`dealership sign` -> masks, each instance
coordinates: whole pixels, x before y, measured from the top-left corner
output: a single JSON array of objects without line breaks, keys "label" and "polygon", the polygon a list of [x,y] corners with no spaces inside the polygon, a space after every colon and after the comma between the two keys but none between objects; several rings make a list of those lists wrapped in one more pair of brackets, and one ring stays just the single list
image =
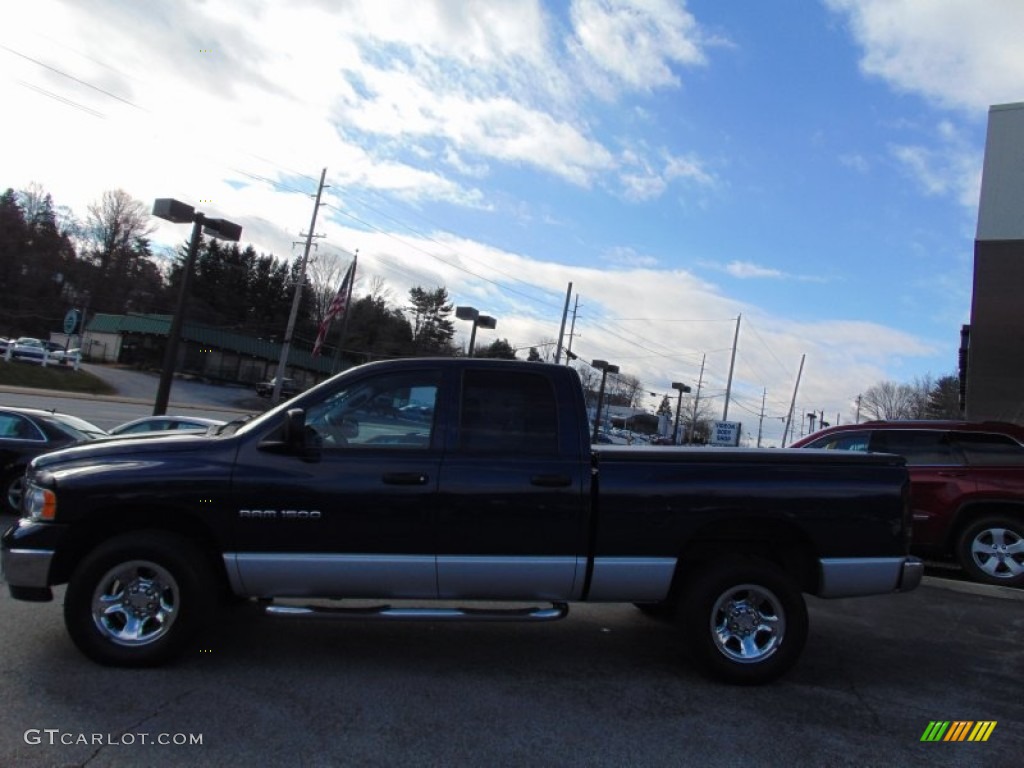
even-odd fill
[{"label": "dealership sign", "polygon": [[738,446],[741,430],[741,422],[714,421],[711,426],[711,435],[709,443],[716,446]]}]

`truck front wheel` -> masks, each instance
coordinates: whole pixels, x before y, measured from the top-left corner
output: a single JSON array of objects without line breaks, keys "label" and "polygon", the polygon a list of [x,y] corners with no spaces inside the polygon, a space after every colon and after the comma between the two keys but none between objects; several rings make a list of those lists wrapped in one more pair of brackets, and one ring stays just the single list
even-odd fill
[{"label": "truck front wheel", "polygon": [[119,536],[100,545],[82,560],[69,581],[64,604],[65,625],[74,643],[86,656],[102,664],[116,666],[151,666],[163,663],[181,652],[211,616],[218,593],[216,580],[205,556],[185,537],[163,532],[137,532]]},{"label": "truck front wheel", "polygon": [[683,590],[678,617],[691,654],[704,672],[717,679],[736,684],[762,684],[778,678],[795,664],[805,644],[808,628],[806,605],[799,589],[786,573],[772,565],[754,560],[736,559],[718,563],[706,571],[697,573]]}]

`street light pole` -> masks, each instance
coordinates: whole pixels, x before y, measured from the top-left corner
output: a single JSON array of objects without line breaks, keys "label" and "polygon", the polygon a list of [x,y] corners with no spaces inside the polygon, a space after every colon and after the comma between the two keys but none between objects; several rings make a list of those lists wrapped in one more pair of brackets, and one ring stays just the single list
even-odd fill
[{"label": "street light pole", "polygon": [[673,444],[680,444],[679,437],[679,426],[681,410],[681,399],[683,394],[691,391],[690,387],[680,382],[672,382],[672,388],[678,390],[678,397],[675,424],[673,434]]},{"label": "street light pole", "polygon": [[205,218],[202,213],[195,213],[187,256],[182,272],[181,283],[174,313],[171,322],[162,370],[153,411],[154,416],[166,414],[174,370],[176,366],[178,345],[185,311],[190,279],[200,242],[203,223]]},{"label": "street light pole", "polygon": [[591,364],[594,368],[602,371],[602,376],[597,401],[592,438],[592,443],[597,443],[601,413],[607,376],[610,373],[616,374],[619,373],[619,366],[610,364],[604,360],[593,360]]},{"label": "street light pole", "polygon": [[470,339],[467,356],[472,357],[474,352],[476,332],[478,327],[488,329],[492,329],[496,328],[496,319],[490,316],[481,314],[476,308],[468,306],[460,306],[456,308],[456,318],[462,320],[467,320],[472,322],[472,326]]},{"label": "street light pole", "polygon": [[229,241],[239,241],[242,230],[240,226],[228,220],[209,218],[191,206],[174,199],[164,198],[155,200],[152,212],[155,216],[174,223],[192,223],[193,227],[182,275],[180,288],[175,310],[170,326],[164,361],[153,411],[153,415],[165,415],[167,407],[177,358],[177,350],[183,324],[188,288],[202,233]]}]

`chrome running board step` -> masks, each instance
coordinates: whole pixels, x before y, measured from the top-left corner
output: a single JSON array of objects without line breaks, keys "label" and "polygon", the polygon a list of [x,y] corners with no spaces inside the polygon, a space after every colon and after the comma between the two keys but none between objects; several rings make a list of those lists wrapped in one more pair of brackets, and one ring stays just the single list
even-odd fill
[{"label": "chrome running board step", "polygon": [[559,620],[566,617],[569,611],[567,603],[553,603],[548,607],[539,606],[503,609],[497,608],[474,608],[396,607],[389,605],[362,607],[269,605],[264,609],[268,616],[295,618],[319,618],[349,620],[435,621],[510,621],[543,622]]}]

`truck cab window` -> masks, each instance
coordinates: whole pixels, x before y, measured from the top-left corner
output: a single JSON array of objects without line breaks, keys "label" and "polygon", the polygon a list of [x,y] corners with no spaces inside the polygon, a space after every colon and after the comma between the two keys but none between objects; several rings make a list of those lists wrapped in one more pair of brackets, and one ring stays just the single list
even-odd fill
[{"label": "truck cab window", "polygon": [[320,434],[325,449],[369,448],[374,449],[427,449],[431,443],[439,377],[433,370],[413,373],[385,375],[355,382],[307,409],[306,423]]}]

